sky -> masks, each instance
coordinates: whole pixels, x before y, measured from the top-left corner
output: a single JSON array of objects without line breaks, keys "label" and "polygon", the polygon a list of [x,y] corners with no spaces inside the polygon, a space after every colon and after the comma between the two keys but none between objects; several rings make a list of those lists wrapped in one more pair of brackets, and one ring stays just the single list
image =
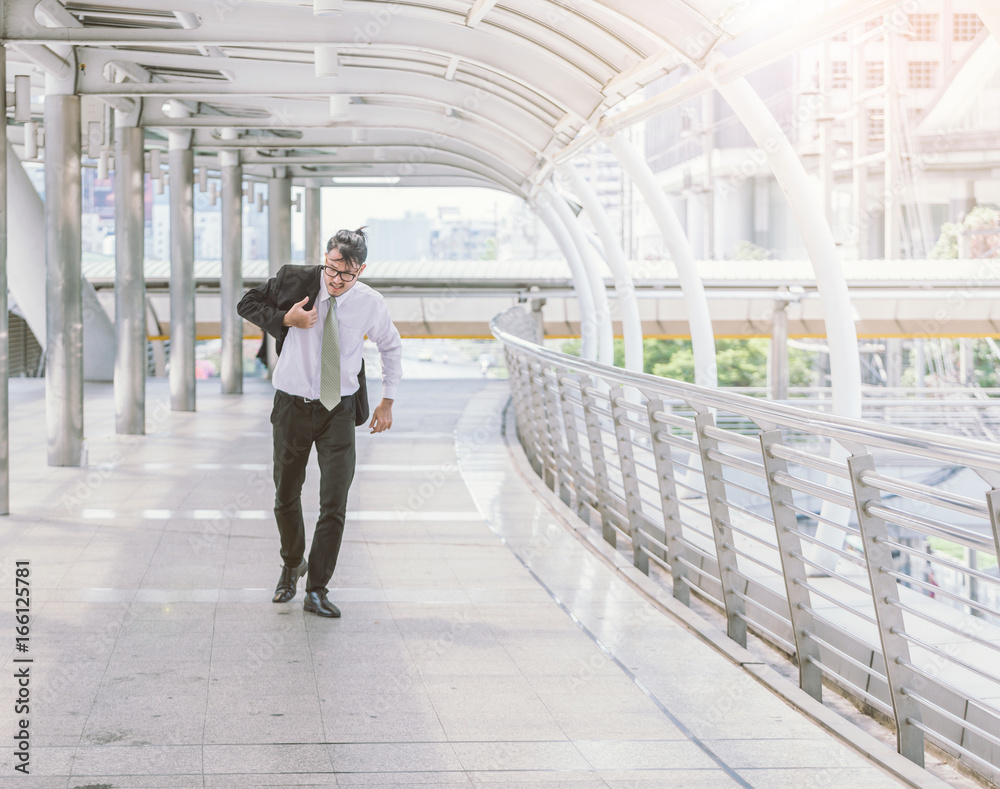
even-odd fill
[{"label": "sky", "polygon": [[501,217],[522,201],[508,193],[484,188],[460,187],[390,187],[348,187],[324,188],[322,194],[322,227],[355,228],[364,224],[371,218],[402,218],[408,211],[414,214],[424,213],[431,219],[437,219],[439,207],[459,208],[461,219],[493,219],[495,210]]}]

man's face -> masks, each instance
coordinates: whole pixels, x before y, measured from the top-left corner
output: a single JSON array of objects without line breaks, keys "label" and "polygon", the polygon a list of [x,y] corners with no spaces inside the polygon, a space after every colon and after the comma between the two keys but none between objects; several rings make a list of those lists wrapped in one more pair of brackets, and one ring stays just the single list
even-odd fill
[{"label": "man's face", "polygon": [[339,250],[334,248],[326,254],[323,270],[323,279],[329,294],[333,296],[339,296],[345,293],[357,282],[357,278],[365,268],[365,264],[354,268],[343,258]]}]

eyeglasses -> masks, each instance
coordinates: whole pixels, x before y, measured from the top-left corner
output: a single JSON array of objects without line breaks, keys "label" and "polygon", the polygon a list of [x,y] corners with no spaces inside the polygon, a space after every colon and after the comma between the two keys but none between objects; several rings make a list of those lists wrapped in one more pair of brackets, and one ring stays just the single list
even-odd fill
[{"label": "eyeglasses", "polygon": [[326,274],[331,278],[333,278],[339,275],[343,282],[351,282],[357,277],[357,273],[338,270],[331,266],[324,265],[323,268]]}]

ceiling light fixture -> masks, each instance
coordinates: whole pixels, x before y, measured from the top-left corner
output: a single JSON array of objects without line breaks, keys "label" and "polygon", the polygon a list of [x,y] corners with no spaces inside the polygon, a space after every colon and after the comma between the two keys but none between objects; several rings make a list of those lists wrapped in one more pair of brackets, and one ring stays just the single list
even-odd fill
[{"label": "ceiling light fixture", "polygon": [[314,51],[315,77],[337,77],[339,70],[339,65],[338,48],[333,45],[317,45]]},{"label": "ceiling light fixture", "polygon": [[315,16],[333,16],[340,15],[343,10],[343,0],[313,0],[313,11]]},{"label": "ceiling light fixture", "polygon": [[333,120],[346,120],[349,116],[350,96],[346,94],[335,94],[330,96],[330,118]]},{"label": "ceiling light fixture", "polygon": [[391,185],[399,183],[400,179],[398,176],[334,176],[332,179],[335,184],[372,185]]}]

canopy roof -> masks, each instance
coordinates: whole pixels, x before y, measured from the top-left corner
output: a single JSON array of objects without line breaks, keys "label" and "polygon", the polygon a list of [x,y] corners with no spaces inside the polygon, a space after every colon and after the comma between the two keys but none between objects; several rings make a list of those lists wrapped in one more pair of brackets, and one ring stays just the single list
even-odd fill
[{"label": "canopy roof", "polygon": [[[528,197],[548,172],[554,157],[650,82],[681,66],[702,66],[719,46],[739,34],[731,0],[402,0],[325,0],[343,10],[334,16],[316,16],[312,4],[286,0],[181,0],[164,10],[162,0],[133,0],[60,3],[56,0],[3,0],[4,38],[13,46],[10,60],[36,63],[65,78],[57,91],[78,93],[97,106],[112,104],[127,123],[140,124],[165,140],[167,131],[189,133],[198,163],[213,166],[221,149],[239,149],[248,176],[288,175],[328,186],[336,178],[386,180],[404,185],[485,185]],[[337,76],[316,76],[317,47],[336,47]],[[38,75],[35,94],[43,93]]]}]

